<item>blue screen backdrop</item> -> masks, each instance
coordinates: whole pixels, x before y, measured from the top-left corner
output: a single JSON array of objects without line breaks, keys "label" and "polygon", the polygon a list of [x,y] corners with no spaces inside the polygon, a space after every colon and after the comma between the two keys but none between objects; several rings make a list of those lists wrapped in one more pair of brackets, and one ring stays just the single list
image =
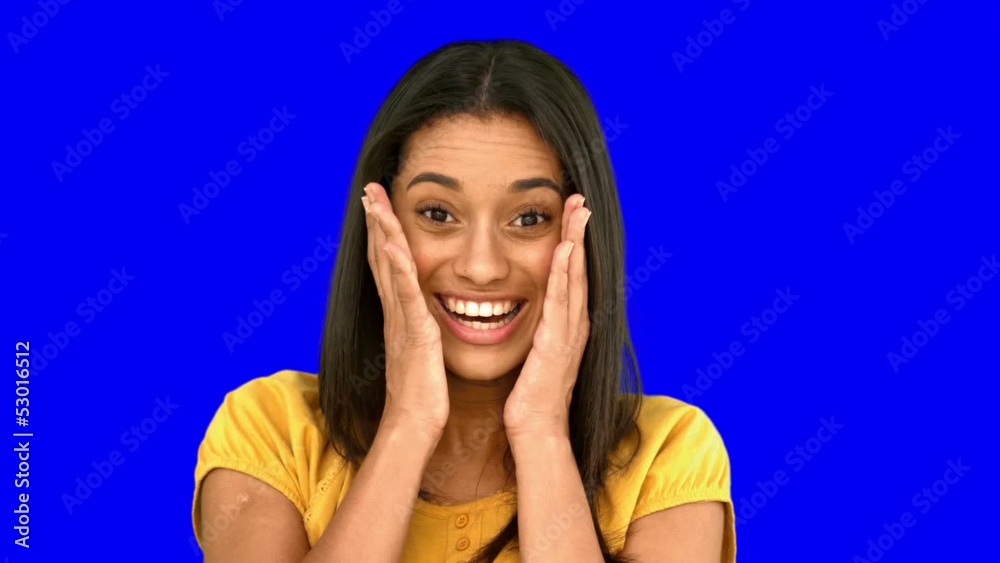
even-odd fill
[{"label": "blue screen backdrop", "polygon": [[[368,125],[390,88],[418,58],[453,39],[527,39],[565,61],[584,81],[604,122],[627,228],[628,311],[646,393],[675,395],[704,409],[719,427],[731,456],[740,561],[995,561],[993,501],[997,460],[995,411],[1000,341],[1000,245],[996,84],[1000,7],[989,1],[901,0],[850,4],[720,0],[662,4],[579,0],[485,3],[380,0],[345,5],[224,0],[129,2],[9,0],[0,18],[9,45],[0,57],[6,102],[0,241],[4,291],[1,346],[16,365],[16,342],[31,343],[30,415],[17,422],[19,375],[7,372],[8,433],[0,460],[5,561],[194,561],[200,558],[190,518],[197,447],[225,394],[248,380],[287,368],[315,372],[335,254],[351,176]],[[238,342],[225,340],[257,310],[253,330]],[[17,544],[19,520],[30,528],[27,550]]]}]

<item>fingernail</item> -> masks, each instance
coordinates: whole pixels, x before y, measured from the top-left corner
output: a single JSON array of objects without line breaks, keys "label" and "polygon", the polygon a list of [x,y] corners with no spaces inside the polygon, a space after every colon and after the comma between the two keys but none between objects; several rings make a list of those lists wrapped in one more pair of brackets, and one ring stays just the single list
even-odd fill
[{"label": "fingernail", "polygon": [[586,211],[586,215],[584,221],[584,226],[586,226],[589,221],[589,220],[592,215],[592,210],[591,212],[588,208]]},{"label": "fingernail", "polygon": [[368,196],[366,195],[361,198],[365,212],[367,213],[369,209],[369,207]]},{"label": "fingernail", "polygon": [[571,254],[575,245],[576,244],[571,242],[566,248],[563,252],[563,257],[564,259],[568,259]]},{"label": "fingernail", "polygon": [[369,198],[372,198],[372,194],[371,194],[369,186],[366,184],[363,189],[363,190]]}]

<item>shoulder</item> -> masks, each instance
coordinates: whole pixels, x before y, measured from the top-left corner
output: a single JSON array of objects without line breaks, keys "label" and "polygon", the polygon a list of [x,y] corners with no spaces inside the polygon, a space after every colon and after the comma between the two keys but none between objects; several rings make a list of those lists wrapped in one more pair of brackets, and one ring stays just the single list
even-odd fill
[{"label": "shoulder", "polygon": [[616,449],[614,461],[621,469],[613,470],[607,480],[607,491],[616,516],[616,527],[621,528],[648,514],[690,502],[719,501],[727,504],[727,512],[731,511],[731,474],[729,456],[722,437],[712,420],[701,408],[670,396],[658,395],[643,395],[636,422],[639,433],[631,432]]},{"label": "shoulder", "polygon": [[341,470],[343,461],[328,445],[325,418],[320,407],[318,379],[314,374],[291,370],[283,370],[271,375],[251,379],[226,394],[211,421],[199,446],[195,473],[194,518],[197,531],[199,494],[201,485],[208,473],[217,468],[236,470],[251,476],[281,492],[304,514],[308,511],[317,484],[325,475]]},{"label": "shoulder", "polygon": [[612,454],[612,465],[599,500],[599,513],[603,529],[613,553],[623,548],[627,532],[632,523],[648,515],[685,504],[701,502],[721,502],[725,512],[724,537],[724,561],[735,560],[735,515],[731,495],[731,479],[729,458],[723,439],[710,417],[699,407],[666,395],[640,395],[640,407],[635,420],[638,432],[629,432]]},{"label": "shoulder", "polygon": [[234,441],[240,441],[244,450],[262,447],[273,448],[279,445],[303,440],[308,437],[319,438],[325,434],[322,411],[319,405],[318,380],[314,374],[291,370],[282,370],[274,374],[249,380],[225,395],[207,430],[203,448],[221,444],[231,448],[237,447]]},{"label": "shoulder", "polygon": [[326,426],[319,400],[318,379],[314,374],[292,370],[283,370],[270,375],[251,379],[225,395],[207,430],[199,452],[200,456],[235,457],[241,460],[279,459],[286,455],[303,454],[308,446],[321,447],[326,438]]},{"label": "shoulder", "polygon": [[689,454],[703,454],[710,451],[725,454],[725,448],[721,436],[712,420],[701,408],[670,396],[662,395],[642,395],[641,406],[636,421],[642,436],[641,452],[647,455],[669,449],[674,456]]},{"label": "shoulder", "polygon": [[226,394],[221,409],[227,409],[235,413],[250,414],[271,414],[273,420],[303,418],[312,419],[319,407],[318,377],[314,374],[292,370],[282,370],[271,375],[254,378]]}]

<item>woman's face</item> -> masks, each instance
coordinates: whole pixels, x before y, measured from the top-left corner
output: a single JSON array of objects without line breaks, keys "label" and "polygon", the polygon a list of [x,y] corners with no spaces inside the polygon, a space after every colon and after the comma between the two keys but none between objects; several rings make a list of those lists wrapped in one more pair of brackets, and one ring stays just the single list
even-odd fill
[{"label": "woman's face", "polygon": [[538,135],[531,124],[523,118],[480,118],[463,115],[437,121],[411,135],[405,147],[402,165],[392,187],[391,200],[415,260],[418,279],[428,307],[441,329],[445,367],[458,375],[471,380],[488,380],[507,374],[526,360],[540,318],[553,252],[560,241],[563,203],[561,178],[563,171],[556,153]]}]

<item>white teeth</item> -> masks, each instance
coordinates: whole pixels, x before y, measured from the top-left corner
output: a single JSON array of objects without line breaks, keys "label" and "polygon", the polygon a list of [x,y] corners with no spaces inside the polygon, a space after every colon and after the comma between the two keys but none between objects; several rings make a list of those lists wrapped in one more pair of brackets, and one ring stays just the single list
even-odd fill
[{"label": "white teeth", "polygon": [[480,321],[467,321],[463,319],[456,319],[461,325],[477,330],[493,330],[506,325],[510,321],[504,320],[498,322],[484,323]]},{"label": "white teeth", "polygon": [[513,310],[517,303],[516,301],[475,302],[471,301],[464,301],[451,297],[447,297],[444,301],[447,309],[452,312],[473,317],[491,317],[506,314]]}]

